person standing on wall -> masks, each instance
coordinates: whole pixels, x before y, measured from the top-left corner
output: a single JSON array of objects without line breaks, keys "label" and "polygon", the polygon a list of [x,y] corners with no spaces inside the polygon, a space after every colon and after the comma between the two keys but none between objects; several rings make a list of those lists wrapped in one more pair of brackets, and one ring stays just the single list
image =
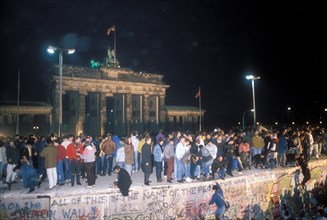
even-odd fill
[{"label": "person standing on wall", "polygon": [[[71,180],[71,164],[69,159],[67,155],[66,154],[66,158],[64,160],[64,174],[66,183],[70,182]],[[63,137],[63,142],[62,140],[61,144],[66,150],[67,151],[68,146],[71,145],[71,147],[74,147],[74,141],[73,143],[74,137],[74,135],[72,134],[68,134]]]},{"label": "person standing on wall", "polygon": [[83,154],[80,155],[81,157],[84,161],[85,168],[87,179],[88,186],[86,187],[94,187],[95,185],[96,178],[95,177],[95,171],[96,149],[89,141],[85,141],[84,146]]},{"label": "person standing on wall", "polygon": [[49,187],[45,189],[48,190],[50,190],[56,186],[57,182],[57,169],[56,171],[57,155],[58,153],[57,148],[58,144],[59,144],[57,139],[53,139],[50,137],[48,137],[47,140],[47,144],[45,148],[41,151],[40,156],[45,158],[45,166],[47,174],[49,181]]},{"label": "person standing on wall", "polygon": [[[20,153],[18,147],[16,147],[14,142],[15,141],[11,140],[7,149],[6,150],[7,165],[6,174],[7,172],[6,178],[6,182],[8,186],[8,190],[11,190],[11,185],[12,183],[16,183],[16,173],[14,172],[14,168],[18,165],[20,156]],[[5,147],[4,145],[3,147]]]},{"label": "person standing on wall", "polygon": [[104,161],[104,165],[101,176],[105,176],[107,172],[108,174],[108,176],[110,176],[112,172],[112,168],[113,162],[114,153],[117,147],[116,143],[113,140],[113,138],[111,133],[109,133],[107,134],[107,138],[101,145],[101,149],[105,154]]},{"label": "person standing on wall", "polygon": [[150,185],[149,177],[152,172],[153,167],[152,164],[152,159],[151,142],[151,138],[150,136],[146,136],[145,139],[145,143],[142,147],[141,160],[141,166],[142,170],[144,173],[144,184],[146,185]]},{"label": "person standing on wall", "polygon": [[125,169],[129,174],[131,178],[132,175],[134,160],[134,148],[131,139],[131,137],[127,137],[126,142],[124,149],[125,155]]},{"label": "person standing on wall", "polygon": [[139,141],[138,132],[135,130],[133,130],[131,134],[131,137],[130,137],[134,152],[134,157],[133,172],[137,172],[138,171],[140,166],[138,158],[138,154],[139,154],[137,149],[138,147]]},{"label": "person standing on wall", "polygon": [[81,139],[78,135],[74,141],[73,139],[73,143],[75,144],[71,144],[67,146],[66,155],[68,158],[70,163],[71,173],[71,186],[74,186],[75,182],[75,178],[76,180],[77,185],[81,185],[80,178],[81,173],[82,161],[80,157],[81,154],[83,154],[83,146],[81,143]]},{"label": "person standing on wall", "polygon": [[156,167],[156,174],[157,182],[162,182],[162,179],[163,163],[164,156],[163,151],[164,151],[163,147],[164,139],[160,137],[157,143],[154,147],[153,151],[155,167]]},{"label": "person standing on wall", "polygon": [[169,139],[169,143],[165,146],[164,151],[164,157],[166,158],[168,166],[167,171],[167,182],[172,183],[172,175],[174,167],[174,157],[175,153],[174,151],[174,147],[173,142],[174,144],[174,139],[172,137]]}]

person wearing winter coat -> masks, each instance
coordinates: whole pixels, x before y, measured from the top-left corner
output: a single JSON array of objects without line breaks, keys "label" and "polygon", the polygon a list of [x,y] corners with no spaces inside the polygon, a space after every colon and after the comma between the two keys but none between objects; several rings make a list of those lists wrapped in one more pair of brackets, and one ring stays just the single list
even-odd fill
[{"label": "person wearing winter coat", "polygon": [[3,172],[5,167],[6,167],[7,162],[6,151],[5,143],[1,140],[0,141],[0,180],[1,182],[2,178],[4,172]]},{"label": "person wearing winter coat", "polygon": [[105,176],[107,173],[109,177],[111,175],[113,162],[114,154],[117,148],[117,144],[114,142],[113,137],[111,133],[108,133],[107,135],[107,139],[103,142],[102,143],[100,147],[102,151],[103,151],[105,155],[104,160],[104,165],[102,171],[101,176]]},{"label": "person wearing winter coat", "polygon": [[157,182],[162,182],[162,178],[163,162],[164,156],[163,152],[164,150],[163,146],[164,140],[163,138],[159,138],[158,142],[154,147],[153,153],[155,166],[156,168],[156,174]]},{"label": "person wearing winter coat", "polygon": [[127,171],[123,168],[117,165],[113,168],[116,173],[117,173],[118,177],[116,178],[119,179],[115,182],[114,183],[119,189],[123,196],[128,196],[129,194],[129,189],[132,183],[130,176]]},{"label": "person wearing winter coat", "polygon": [[83,151],[83,154],[79,155],[82,157],[80,158],[84,160],[85,171],[86,169],[87,180],[88,186],[86,187],[91,187],[95,186],[95,179],[96,181],[95,174],[95,169],[96,149],[89,141],[85,141],[84,145],[85,147]]},{"label": "person wearing winter coat", "polygon": [[302,171],[303,177],[303,179],[301,183],[302,187],[305,188],[306,186],[306,182],[308,182],[311,178],[311,176],[310,169],[309,169],[307,161],[304,158],[304,154],[300,154],[300,156],[297,156],[296,163],[296,164],[300,166]]},{"label": "person wearing winter coat", "polygon": [[284,167],[285,167],[286,163],[286,153],[288,149],[288,144],[285,135],[287,131],[286,128],[285,130],[284,128],[278,137],[278,142],[277,146],[278,156],[277,155],[278,161],[278,165]]},{"label": "person wearing winter coat", "polygon": [[144,173],[144,184],[146,185],[150,185],[150,183],[149,179],[152,172],[153,171],[152,158],[151,143],[152,141],[150,136],[146,136],[145,139],[145,143],[142,147],[141,160],[141,166],[142,170]]},{"label": "person wearing winter coat", "polygon": [[215,204],[217,207],[217,208],[214,213],[215,219],[222,219],[226,210],[224,195],[223,191],[218,183],[217,183],[211,188],[215,191],[214,192],[212,196],[210,202],[209,200],[209,205]]},{"label": "person wearing winter coat", "polygon": [[18,147],[16,147],[14,141],[11,140],[9,143],[9,146],[6,150],[7,164],[7,168],[6,173],[7,171],[6,181],[9,191],[11,188],[11,184],[15,182],[16,174],[14,171],[14,168],[19,164],[20,152]]},{"label": "person wearing winter coat", "polygon": [[82,166],[82,161],[80,157],[81,154],[83,154],[83,146],[81,142],[81,138],[77,136],[75,140],[73,140],[73,143],[68,145],[66,151],[66,158],[68,158],[70,166],[71,176],[71,186],[74,186],[75,182],[75,178],[76,180],[77,185],[81,185],[80,179]]},{"label": "person wearing winter coat", "polygon": [[56,146],[59,144],[57,140],[52,140],[51,137],[48,137],[47,140],[47,144],[45,148],[41,151],[40,156],[45,158],[45,166],[47,173],[47,174],[49,181],[49,187],[45,189],[48,190],[50,190],[54,188],[56,186],[57,182],[57,169],[56,171],[57,157],[58,152]]},{"label": "person wearing winter coat", "polygon": [[127,172],[128,172],[131,177],[132,175],[133,167],[134,161],[135,163],[134,152],[134,148],[130,137],[127,137],[125,147],[124,145],[125,161],[125,168]]},{"label": "person wearing winter coat", "polygon": [[174,168],[174,158],[175,154],[174,149],[174,140],[172,137],[169,139],[169,143],[165,146],[164,153],[164,157],[166,158],[168,167],[167,168],[167,182],[171,183],[172,181],[171,179],[173,170]]},{"label": "person wearing winter coat", "polygon": [[38,184],[37,179],[38,181],[38,175],[35,169],[30,164],[28,160],[26,159],[22,159],[22,165],[21,167],[17,166],[14,169],[15,172],[17,172],[17,176],[22,178],[23,180],[23,184],[24,188],[29,188],[29,189],[28,193],[32,192],[35,190],[35,186],[39,185]]}]

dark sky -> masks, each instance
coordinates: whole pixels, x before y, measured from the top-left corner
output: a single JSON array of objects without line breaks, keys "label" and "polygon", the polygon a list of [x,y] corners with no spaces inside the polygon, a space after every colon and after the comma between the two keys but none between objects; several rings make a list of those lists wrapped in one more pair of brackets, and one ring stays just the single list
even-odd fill
[{"label": "dark sky", "polygon": [[[66,1],[44,0],[24,1],[4,0],[0,9],[1,23],[1,75],[0,100],[16,100],[17,76],[19,70],[21,75],[21,101],[47,101],[51,65],[58,63],[58,55],[48,55],[46,49],[49,44],[63,48],[74,48],[78,51],[74,55],[64,56],[64,64],[88,66],[91,59],[102,61],[107,55],[107,45],[113,46],[113,35],[107,36],[105,31],[115,23],[117,40],[117,58],[123,67],[139,71],[163,74],[165,82],[172,86],[167,90],[166,105],[198,106],[198,100],[193,97],[201,85],[202,99],[202,108],[207,111],[204,118],[204,127],[210,128],[215,126],[224,127],[234,125],[242,120],[242,114],[252,108],[252,95],[251,82],[245,79],[246,72],[251,72],[262,79],[255,81],[257,120],[265,124],[286,121],[289,113],[286,109],[290,105],[294,119],[299,122],[307,121],[317,122],[327,106],[326,99],[326,59],[327,38],[326,29],[326,13],[323,6],[311,1],[220,1],[216,0],[182,1],[104,1]],[[246,122],[251,123],[252,115],[246,115]]]}]

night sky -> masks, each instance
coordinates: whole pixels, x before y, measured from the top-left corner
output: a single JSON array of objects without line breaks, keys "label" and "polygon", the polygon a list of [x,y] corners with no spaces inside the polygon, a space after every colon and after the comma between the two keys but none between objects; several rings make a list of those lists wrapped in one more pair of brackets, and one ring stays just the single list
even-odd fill
[{"label": "night sky", "polygon": [[[296,122],[318,122],[327,107],[326,98],[326,60],[327,37],[326,30],[326,13],[323,6],[313,1],[260,1],[193,1],[104,1],[66,1],[44,0],[24,1],[6,0],[1,3],[0,13],[1,19],[1,73],[0,100],[17,100],[17,72],[21,74],[21,101],[47,101],[49,82],[53,73],[50,68],[58,62],[58,55],[49,55],[46,50],[49,45],[65,48],[76,48],[76,54],[64,56],[64,64],[90,66],[90,59],[101,61],[107,56],[107,45],[113,47],[114,37],[106,34],[108,28],[115,24],[117,41],[117,58],[122,66],[137,71],[164,74],[164,82],[172,86],[167,90],[166,105],[198,106],[198,100],[194,97],[200,85],[202,94],[202,108],[206,110],[202,127],[209,129],[216,127],[230,127],[242,121],[242,114],[252,108],[252,94],[251,81],[244,79],[249,71],[262,79],[255,81],[257,121],[266,124],[286,122],[291,115]],[[245,118],[247,123],[252,123],[251,112]],[[287,111],[287,107],[292,107],[291,113]]]}]

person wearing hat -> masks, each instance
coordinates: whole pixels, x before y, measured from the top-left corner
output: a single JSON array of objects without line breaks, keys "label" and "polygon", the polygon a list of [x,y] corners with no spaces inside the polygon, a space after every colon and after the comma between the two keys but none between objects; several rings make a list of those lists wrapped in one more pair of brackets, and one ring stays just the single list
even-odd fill
[{"label": "person wearing hat", "polygon": [[115,173],[117,173],[118,177],[116,178],[119,179],[115,182],[114,183],[119,189],[123,196],[128,196],[129,192],[129,189],[132,183],[130,176],[127,171],[123,168],[119,167],[121,166],[116,165],[113,169],[114,169]]},{"label": "person wearing hat", "polygon": [[217,208],[214,213],[215,219],[222,219],[226,210],[226,204],[223,191],[218,183],[217,183],[211,188],[214,190],[214,194],[212,196],[210,202],[209,200],[209,205],[215,204],[217,207]]}]

